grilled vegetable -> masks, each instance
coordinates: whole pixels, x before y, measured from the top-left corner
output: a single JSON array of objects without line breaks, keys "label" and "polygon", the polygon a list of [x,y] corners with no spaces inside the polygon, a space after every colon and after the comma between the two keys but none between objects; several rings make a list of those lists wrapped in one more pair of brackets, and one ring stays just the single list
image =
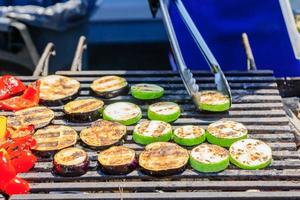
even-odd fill
[{"label": "grilled vegetable", "polygon": [[198,126],[188,125],[177,128],[177,129],[174,130],[173,136],[173,140],[178,144],[186,146],[192,146],[197,145],[205,141],[206,138],[205,131],[204,129]]},{"label": "grilled vegetable", "polygon": [[230,102],[228,96],[225,95],[217,91],[203,91],[196,94],[196,97],[199,109],[204,111],[215,112],[221,112],[226,111],[230,109]]},{"label": "grilled vegetable", "polygon": [[153,84],[137,84],[132,86],[131,87],[131,92],[132,96],[138,99],[145,100],[156,99],[162,97],[164,93],[164,89],[161,87],[157,85]]},{"label": "grilled vegetable", "polygon": [[144,172],[151,175],[156,175],[160,176],[177,174],[183,171],[188,163],[189,155],[187,150],[183,148],[176,144],[167,142],[156,142],[150,144],[146,146],[144,151],[140,153],[139,160],[139,164]]},{"label": "grilled vegetable", "polygon": [[30,125],[34,125],[35,128],[39,128],[43,127],[47,125],[51,122],[54,117],[54,112],[46,107],[40,106],[38,107],[34,107],[21,110],[14,113],[14,116],[10,117],[8,117],[8,126],[11,127],[17,128]]},{"label": "grilled vegetable", "polygon": [[65,149],[64,149],[55,154],[53,161],[53,171],[57,174],[63,176],[80,176],[86,173],[88,169],[89,165],[89,158],[87,153],[83,150],[78,148],[70,147]]},{"label": "grilled vegetable", "polygon": [[247,134],[248,132],[246,128],[243,124],[237,122],[231,121],[218,121],[214,123],[213,123],[208,126],[206,135],[208,142],[221,146],[226,147],[230,147],[233,142],[234,144],[234,142],[242,139],[247,138]]},{"label": "grilled vegetable", "polygon": [[131,125],[136,123],[140,120],[142,116],[142,112],[140,108],[136,105],[132,103],[126,102],[118,102],[109,105],[104,109],[103,114],[103,119],[107,120],[114,121],[121,123],[125,125]]},{"label": "grilled vegetable", "polygon": [[68,77],[57,75],[50,75],[40,79],[41,83],[40,90],[40,102],[45,105],[50,106],[55,106],[64,104],[65,102],[74,98],[75,98],[78,92],[80,87],[80,83],[76,80]]},{"label": "grilled vegetable", "polygon": [[4,116],[0,116],[0,143],[6,140],[7,135],[6,131],[7,127],[7,118]]},{"label": "grilled vegetable", "polygon": [[83,143],[89,147],[93,149],[104,149],[108,147],[116,144],[120,142],[120,141],[126,134],[127,129],[126,126],[121,124],[117,122],[113,122],[104,120],[99,120],[95,122],[94,122],[91,127],[83,129],[80,133],[80,137]]},{"label": "grilled vegetable", "polygon": [[0,77],[0,100],[6,99],[18,94],[22,92],[26,89],[26,87],[23,82],[16,78],[16,77],[9,75],[4,75]]},{"label": "grilled vegetable", "polygon": [[244,139],[236,142],[232,144],[229,150],[230,156],[230,162],[239,167],[239,168],[252,170],[261,169],[267,167],[272,161],[272,151],[270,147],[265,143],[259,140],[253,139]]},{"label": "grilled vegetable", "polygon": [[79,122],[93,121],[97,119],[101,116],[103,109],[104,102],[100,100],[93,98],[89,98],[87,99],[80,99],[72,101],[66,104],[63,109],[67,117],[70,121]]},{"label": "grilled vegetable", "polygon": [[181,113],[179,105],[175,103],[171,102],[157,102],[159,103],[155,103],[149,106],[148,111],[148,118],[152,120],[159,120],[167,122],[171,122],[174,121],[179,118],[179,117]]},{"label": "grilled vegetable", "polygon": [[75,145],[77,141],[78,137],[77,132],[72,128],[67,126],[59,125],[53,125],[42,129],[37,130],[33,137],[36,140],[37,144],[34,150],[42,156],[46,156],[51,155],[59,150]]},{"label": "grilled vegetable", "polygon": [[127,81],[124,78],[116,76],[104,76],[95,80],[94,80],[90,87],[91,87],[92,91],[99,96],[105,98],[112,98],[120,95],[127,94],[129,89]]},{"label": "grilled vegetable", "polygon": [[219,146],[210,144],[204,143],[192,149],[191,153],[190,154],[190,164],[192,168],[200,172],[218,172],[223,170],[227,168],[229,164],[229,155],[227,150]]},{"label": "grilled vegetable", "polygon": [[165,122],[161,121],[154,120],[150,121],[146,120],[135,126],[133,133],[133,139],[136,143],[143,144],[143,145],[161,141],[162,142],[166,142],[170,140],[172,136],[172,129],[171,125]]},{"label": "grilled vegetable", "polygon": [[32,107],[36,106],[39,104],[40,88],[40,83],[41,82],[37,81],[28,86],[27,88],[21,96],[18,96],[3,100],[0,101],[0,110],[4,110],[15,111]]},{"label": "grilled vegetable", "polygon": [[126,174],[134,170],[137,166],[137,162],[135,154],[135,151],[129,148],[122,146],[113,146],[108,149],[101,152],[100,153],[98,157],[98,160],[100,164],[100,167],[102,171],[108,174]]}]

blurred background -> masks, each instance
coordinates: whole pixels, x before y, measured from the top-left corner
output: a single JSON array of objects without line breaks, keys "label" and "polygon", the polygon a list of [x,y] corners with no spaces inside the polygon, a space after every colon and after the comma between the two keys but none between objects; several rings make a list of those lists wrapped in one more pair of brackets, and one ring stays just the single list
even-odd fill
[{"label": "blurred background", "polygon": [[[113,70],[117,69],[134,70],[169,70],[177,68],[170,64],[170,48],[160,13],[154,19],[149,8],[148,0],[29,0],[25,1],[19,0],[0,0],[0,73],[31,75],[47,42],[55,43],[56,56],[50,59],[50,71],[54,72],[58,70],[68,70],[71,65],[77,43],[80,35],[86,36],[88,47],[84,57],[84,70]],[[282,14],[282,9],[278,0],[269,0],[263,1],[257,0],[233,1],[207,0],[183,0],[193,19],[224,70],[246,70],[246,61],[240,35],[244,32],[248,33],[253,49],[254,55],[257,59],[258,69],[275,69],[275,76],[285,76],[300,75],[300,65],[295,55],[295,49],[292,44],[291,34],[287,30],[286,20]],[[207,65],[188,34],[175,9],[170,4],[170,12],[184,56],[189,66],[194,69],[208,69]],[[293,19],[288,21],[294,25],[300,27],[300,0],[290,0]],[[282,66],[290,66],[288,70]]]}]

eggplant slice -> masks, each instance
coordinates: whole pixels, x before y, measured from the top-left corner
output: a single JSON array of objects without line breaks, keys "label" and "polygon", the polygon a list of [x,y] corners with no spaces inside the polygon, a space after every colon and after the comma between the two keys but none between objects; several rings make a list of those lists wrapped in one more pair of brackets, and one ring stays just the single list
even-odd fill
[{"label": "eggplant slice", "polygon": [[142,112],[139,106],[135,104],[127,102],[118,102],[109,105],[104,109],[103,114],[103,119],[111,121],[115,121],[121,123],[125,125],[131,125],[137,123],[142,117]]},{"label": "eggplant slice", "polygon": [[186,125],[178,128],[174,130],[173,136],[173,140],[178,144],[186,146],[192,146],[197,145],[205,141],[206,137],[205,132],[205,130],[199,126],[190,125]]},{"label": "eggplant slice", "polygon": [[148,118],[152,120],[159,120],[167,122],[171,122],[177,120],[179,117],[181,113],[179,105],[175,103],[171,102],[157,102],[159,103],[155,103],[149,106],[148,111]]},{"label": "eggplant slice", "polygon": [[259,140],[253,139],[244,139],[236,142],[232,144],[229,150],[231,163],[232,163],[242,169],[255,170],[264,168],[268,166],[272,161],[272,151],[270,147],[265,143]]},{"label": "eggplant slice", "polygon": [[53,125],[42,129],[37,130],[34,134],[33,137],[37,142],[37,144],[34,150],[41,155],[51,155],[59,150],[75,145],[78,139],[78,135],[76,131],[72,128],[67,126],[59,125]]},{"label": "eggplant slice", "polygon": [[9,127],[19,128],[20,127],[30,125],[34,125],[35,128],[41,128],[47,125],[51,122],[54,117],[54,112],[50,109],[46,107],[42,106],[37,106],[39,107],[34,107],[21,110],[14,113],[14,116],[9,117],[7,122]]},{"label": "eggplant slice", "polygon": [[131,87],[131,92],[132,96],[136,98],[137,99],[143,100],[147,100],[156,99],[162,97],[164,93],[164,88],[161,87],[157,85],[153,84],[137,84],[132,86]]},{"label": "eggplant slice", "polygon": [[229,97],[217,91],[213,91],[210,90],[206,91],[199,92],[196,94],[196,98],[198,105],[199,109],[203,111],[216,112],[222,112],[226,111],[230,109],[230,104]]},{"label": "eggplant slice", "polygon": [[65,149],[64,149],[55,154],[53,161],[53,169],[54,173],[59,175],[62,176],[80,176],[86,173],[88,169],[89,165],[89,158],[87,153],[83,150],[78,148],[70,147]]},{"label": "eggplant slice", "polygon": [[50,76],[42,77],[40,80],[41,83],[40,88],[40,102],[45,105],[49,106],[53,106],[62,105],[67,101],[71,100],[76,97],[80,87],[80,83],[76,80],[68,77],[57,75],[48,75]]},{"label": "eggplant slice", "polygon": [[103,109],[104,102],[98,99],[92,98],[89,98],[85,99],[80,99],[72,101],[66,104],[63,109],[67,117],[70,121],[77,122],[84,122],[93,121],[97,119],[101,116]]},{"label": "eggplant slice", "polygon": [[144,172],[148,174],[158,176],[173,175],[184,171],[189,159],[189,155],[187,150],[183,148],[176,144],[167,142],[156,142],[150,144],[146,146],[144,151],[140,153],[139,160],[139,164]]},{"label": "eggplant slice", "polygon": [[133,139],[136,143],[143,144],[143,145],[161,141],[162,142],[166,142],[170,140],[172,136],[172,129],[171,125],[163,121],[154,120],[148,121],[150,120],[145,120],[135,126],[133,133]]},{"label": "eggplant slice", "polygon": [[129,148],[122,146],[113,146],[106,150],[100,152],[99,157],[98,155],[98,160],[100,164],[100,167],[102,171],[108,174],[126,174],[134,170],[137,166],[137,162],[136,158],[135,151]]},{"label": "eggplant slice", "polygon": [[122,95],[128,94],[129,88],[126,79],[118,76],[104,76],[95,80],[94,80],[90,87],[93,92],[97,95],[104,98],[112,98],[117,96]]},{"label": "eggplant slice", "polygon": [[247,133],[248,133],[247,129],[243,124],[233,121],[218,121],[209,125],[207,129],[207,133],[206,135],[208,142],[214,144],[225,147],[229,147],[235,142],[239,140],[247,138]]},{"label": "eggplant slice", "polygon": [[192,149],[191,153],[190,154],[190,163],[191,167],[200,172],[217,172],[225,170],[228,167],[229,163],[229,154],[227,150],[226,149],[219,146],[206,143],[204,143]]},{"label": "eggplant slice", "polygon": [[126,126],[121,124],[117,122],[113,122],[104,120],[97,120],[97,121],[93,123],[91,127],[83,129],[80,133],[80,137],[83,143],[90,148],[95,149],[104,149],[116,144],[118,144],[121,140],[121,139],[125,137],[127,129]]}]

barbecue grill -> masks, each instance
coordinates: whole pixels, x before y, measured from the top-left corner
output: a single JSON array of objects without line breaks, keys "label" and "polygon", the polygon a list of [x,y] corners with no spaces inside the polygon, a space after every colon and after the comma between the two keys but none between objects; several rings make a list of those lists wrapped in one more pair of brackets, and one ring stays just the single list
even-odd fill
[{"label": "barbecue grill", "polygon": [[[26,195],[15,195],[11,197],[12,200],[23,199],[130,199],[189,199],[197,198],[224,199],[271,199],[286,198],[295,199],[300,198],[300,156],[296,148],[295,139],[289,125],[289,121],[283,109],[282,101],[272,71],[252,71],[246,72],[236,71],[224,72],[232,89],[233,101],[232,107],[229,112],[215,114],[205,113],[200,113],[197,109],[186,91],[181,79],[179,73],[170,71],[83,71],[79,72],[69,71],[58,71],[57,74],[73,77],[81,82],[81,88],[79,94],[79,98],[93,96],[88,87],[93,80],[100,76],[113,74],[125,77],[130,84],[143,82],[158,84],[165,88],[165,95],[159,100],[173,101],[179,104],[183,110],[181,117],[171,125],[175,126],[193,124],[205,127],[210,123],[220,119],[230,119],[244,123],[249,130],[249,137],[263,140],[272,147],[274,162],[268,167],[261,170],[252,171],[239,169],[232,165],[223,172],[215,173],[199,173],[189,168],[180,174],[161,178],[145,175],[138,169],[127,175],[105,175],[97,168],[97,152],[83,147],[79,144],[75,145],[86,150],[91,160],[89,171],[85,175],[78,177],[59,177],[51,174],[52,160],[48,158],[39,159],[34,169],[20,176],[29,181],[31,185],[31,193]],[[214,77],[210,72],[200,71],[193,72],[200,89],[214,89]],[[49,108],[55,111],[55,118],[51,124],[62,124],[70,126],[79,131],[91,123],[72,123],[65,120],[61,106]],[[104,100],[106,105],[120,100],[133,102],[141,106],[145,118],[147,106],[156,101],[139,101],[127,95]],[[131,135],[133,126],[129,126],[128,135],[123,145],[130,147],[140,152],[144,147],[134,143]],[[28,83],[39,78],[34,76],[20,76],[21,80]],[[12,112],[1,112],[0,115],[12,115]]]}]

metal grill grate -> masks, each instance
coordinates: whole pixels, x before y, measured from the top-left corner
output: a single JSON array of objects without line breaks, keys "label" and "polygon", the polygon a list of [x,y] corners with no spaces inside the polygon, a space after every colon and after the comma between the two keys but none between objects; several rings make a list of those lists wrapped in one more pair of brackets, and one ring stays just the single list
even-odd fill
[{"label": "metal grill grate", "polygon": [[[210,114],[197,112],[186,92],[178,74],[170,71],[90,71],[76,72],[64,71],[56,73],[73,77],[81,82],[80,97],[90,96],[89,87],[91,81],[100,76],[110,74],[120,75],[126,78],[130,84],[143,82],[159,84],[165,88],[165,95],[159,100],[173,101],[178,103],[183,110],[182,115],[173,125],[174,127],[186,124],[197,124],[205,127],[212,122],[224,118],[238,121],[244,123],[249,130],[249,137],[260,139],[266,142],[272,147],[274,160],[271,166],[262,170],[254,171],[238,169],[232,165],[225,171],[218,173],[198,173],[189,168],[182,173],[171,177],[156,178],[145,175],[138,170],[126,175],[106,175],[97,170],[97,152],[86,149],[92,161],[88,173],[80,177],[71,177],[65,178],[54,176],[51,172],[51,159],[40,159],[32,171],[21,176],[31,182],[31,195],[12,196],[11,199],[118,199],[190,199],[194,198],[229,199],[238,199],[242,198],[254,199],[267,198],[271,199],[284,197],[296,198],[300,196],[300,172],[300,156],[296,149],[293,134],[290,129],[288,120],[282,108],[282,102],[272,71],[238,72],[229,72],[225,73],[231,86],[233,95],[233,104],[231,110],[227,113]],[[66,121],[63,116],[62,107],[49,107],[55,111],[56,117],[52,124],[64,124],[72,126],[79,131],[90,123],[71,123]],[[197,71],[194,74],[201,89],[214,89],[213,78],[210,73]],[[106,105],[117,101],[128,101],[133,102],[141,106],[145,118],[147,105],[156,101],[145,102],[134,99],[129,95],[107,100],[104,100]],[[136,144],[132,141],[131,132],[134,126],[130,126],[128,135],[124,145],[132,148],[139,152],[144,147]],[[20,77],[26,82],[34,81],[36,77]],[[1,112],[0,114],[10,115],[10,112]],[[261,190],[259,191],[244,192],[248,190]]]}]

